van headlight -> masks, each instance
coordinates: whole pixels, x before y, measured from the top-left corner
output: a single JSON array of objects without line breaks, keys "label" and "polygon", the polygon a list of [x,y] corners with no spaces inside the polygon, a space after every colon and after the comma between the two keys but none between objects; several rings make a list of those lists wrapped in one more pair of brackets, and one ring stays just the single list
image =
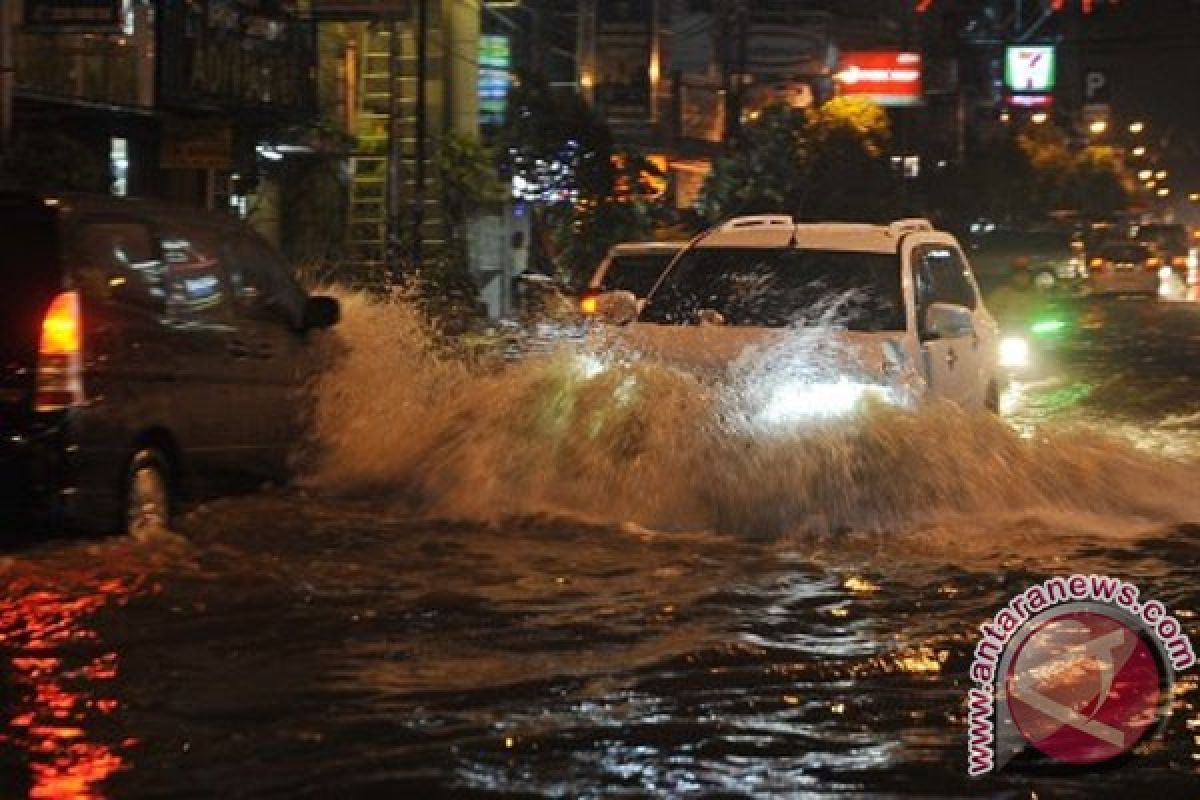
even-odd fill
[{"label": "van headlight", "polygon": [[1023,337],[1015,336],[1008,336],[1000,340],[998,357],[999,365],[1004,368],[1023,368],[1029,365],[1029,348],[1028,343]]},{"label": "van headlight", "polygon": [[772,392],[761,414],[762,423],[774,426],[811,418],[843,416],[858,411],[864,404],[873,400],[893,405],[901,405],[894,390],[886,386],[843,379],[836,382],[809,382],[805,381],[785,382]]}]

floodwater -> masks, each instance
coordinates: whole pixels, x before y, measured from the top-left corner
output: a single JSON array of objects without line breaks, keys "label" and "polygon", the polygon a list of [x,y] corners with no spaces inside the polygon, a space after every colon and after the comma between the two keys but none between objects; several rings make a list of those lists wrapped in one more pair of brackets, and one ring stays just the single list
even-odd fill
[{"label": "floodwater", "polygon": [[738,387],[716,387],[647,363],[560,355],[482,371],[441,356],[407,310],[348,298],[332,367],[315,391],[314,436],[297,456],[304,476],[295,487],[200,506],[167,531],[145,537],[46,542],[0,555],[0,797],[428,796],[495,793],[529,796],[761,795],[883,797],[1194,797],[1200,782],[1200,697],[1195,674],[1180,675],[1167,728],[1116,771],[1074,775],[1043,766],[967,779],[965,701],[977,627],[1024,587],[1056,574],[1099,572],[1126,578],[1166,604],[1196,639],[1200,606],[1200,313],[1190,306],[1128,301],[1089,302],[1032,383],[1007,394],[1001,421],[937,408],[915,414],[871,407],[863,418],[748,432]]}]

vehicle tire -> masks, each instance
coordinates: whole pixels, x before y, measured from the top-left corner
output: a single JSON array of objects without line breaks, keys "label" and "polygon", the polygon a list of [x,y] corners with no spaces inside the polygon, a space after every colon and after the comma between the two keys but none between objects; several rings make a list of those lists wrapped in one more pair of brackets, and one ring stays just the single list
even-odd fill
[{"label": "vehicle tire", "polygon": [[159,449],[147,447],[138,450],[131,459],[125,481],[122,507],[125,532],[136,537],[169,529],[172,506],[171,477],[168,460]]}]

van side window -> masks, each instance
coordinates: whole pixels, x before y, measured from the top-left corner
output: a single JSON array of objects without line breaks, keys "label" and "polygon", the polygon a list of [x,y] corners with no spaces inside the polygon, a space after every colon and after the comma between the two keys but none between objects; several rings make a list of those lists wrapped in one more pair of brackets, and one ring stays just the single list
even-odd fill
[{"label": "van side window", "polygon": [[918,306],[923,309],[933,302],[949,303],[975,309],[978,303],[977,295],[966,264],[955,248],[939,245],[927,245],[916,249],[914,258],[918,291]]},{"label": "van side window", "polygon": [[178,319],[225,319],[227,314],[226,290],[219,261],[219,248],[213,240],[196,232],[172,228],[164,231],[162,246],[166,268],[165,275],[168,315]]},{"label": "van side window", "polygon": [[281,321],[295,327],[300,325],[303,312],[304,294],[292,277],[286,263],[265,243],[248,235],[239,235],[231,238],[226,244],[226,266],[238,310],[248,316]]},{"label": "van side window", "polygon": [[75,274],[82,290],[90,295],[121,303],[161,310],[165,304],[166,293],[163,282],[164,265],[156,238],[148,225],[136,220],[85,220],[77,229],[68,246],[70,263],[75,265]]}]

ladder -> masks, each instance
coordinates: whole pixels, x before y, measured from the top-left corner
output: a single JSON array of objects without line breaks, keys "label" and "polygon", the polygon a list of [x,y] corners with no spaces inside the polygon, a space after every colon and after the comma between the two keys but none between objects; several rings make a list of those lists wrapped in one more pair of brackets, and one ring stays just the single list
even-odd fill
[{"label": "ladder", "polygon": [[[394,232],[398,243],[411,241],[413,234],[413,207],[416,197],[416,91],[417,51],[414,20],[364,25],[360,49],[359,106],[356,112],[355,148],[350,160],[350,173],[347,244],[349,261],[363,274],[382,274],[388,267],[388,223],[389,201],[395,202],[399,229]],[[427,113],[423,220],[422,229],[422,257],[426,260],[437,256],[444,247],[444,228],[433,160],[436,133],[440,130],[435,114]],[[433,46],[427,49],[427,107],[441,108],[440,61]],[[441,41],[440,28],[434,15],[429,28],[432,42]],[[411,258],[411,252],[404,248],[396,254],[401,266]],[[389,132],[397,137],[397,142],[390,142]],[[399,160],[392,171],[391,158]]]}]

